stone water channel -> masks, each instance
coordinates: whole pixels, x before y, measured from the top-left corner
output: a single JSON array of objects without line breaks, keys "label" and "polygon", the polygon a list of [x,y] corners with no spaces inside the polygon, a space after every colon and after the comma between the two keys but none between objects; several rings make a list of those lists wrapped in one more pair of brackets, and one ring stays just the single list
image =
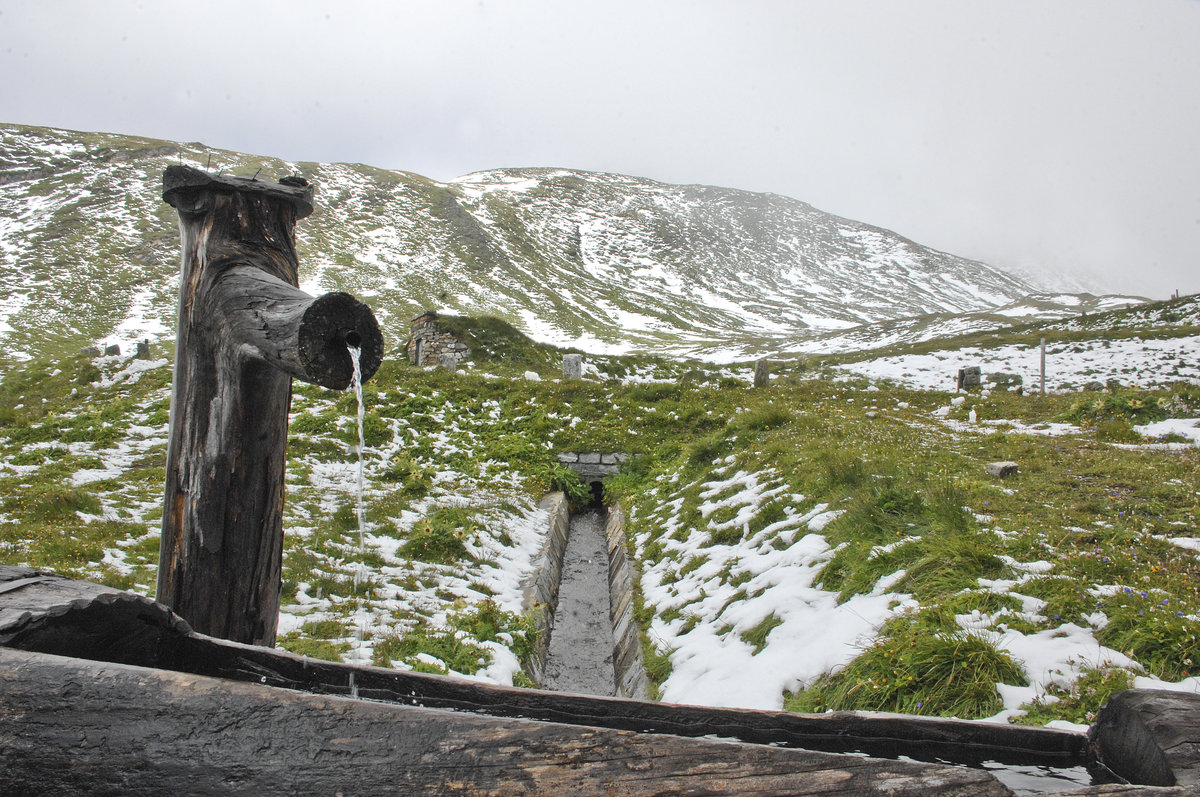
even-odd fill
[{"label": "stone water channel", "polygon": [[563,493],[548,494],[541,507],[548,512],[548,533],[539,564],[526,586],[526,607],[540,608],[542,637],[531,659],[525,663],[527,674],[539,685],[551,690],[579,694],[646,699],[648,683],[642,662],[640,634],[632,613],[634,607],[632,570],[626,553],[624,515],[621,506],[603,507],[597,491],[593,504],[574,514]]},{"label": "stone water channel", "polygon": [[554,612],[545,672],[545,687],[552,690],[601,696],[615,695],[614,644],[610,607],[608,552],[604,530],[605,512],[593,508],[571,515],[562,567],[557,606]]},{"label": "stone water channel", "polygon": [[646,698],[647,682],[641,656],[640,635],[633,617],[633,579],[625,548],[624,514],[620,506],[604,506],[602,479],[617,473],[629,455],[618,452],[559,453],[559,462],[575,471],[592,490],[592,503],[573,512],[563,493],[550,494],[541,506],[549,512],[549,532],[540,563],[527,587],[526,606],[542,608],[542,640],[531,661],[526,663],[527,673],[541,686],[556,691],[602,696]]}]

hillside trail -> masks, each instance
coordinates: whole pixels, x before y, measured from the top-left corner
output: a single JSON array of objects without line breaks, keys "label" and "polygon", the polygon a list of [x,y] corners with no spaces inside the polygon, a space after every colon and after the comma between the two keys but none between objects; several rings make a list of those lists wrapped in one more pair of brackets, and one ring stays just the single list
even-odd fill
[{"label": "hillside trail", "polygon": [[604,514],[593,510],[572,515],[564,557],[558,603],[551,632],[544,685],[551,690],[612,697],[615,693],[612,626],[610,614],[607,547],[604,532]]}]

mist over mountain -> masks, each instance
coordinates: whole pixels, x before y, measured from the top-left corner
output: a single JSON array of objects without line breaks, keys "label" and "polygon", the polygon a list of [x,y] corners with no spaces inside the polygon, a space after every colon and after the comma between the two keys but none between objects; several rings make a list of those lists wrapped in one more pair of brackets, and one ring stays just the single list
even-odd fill
[{"label": "mist over mountain", "polygon": [[302,288],[312,293],[343,289],[368,300],[381,320],[389,348],[400,347],[407,336],[407,320],[422,310],[501,317],[541,341],[598,352],[665,352],[723,361],[823,347],[822,338],[870,344],[875,330],[911,329],[917,337],[939,318],[976,315],[983,325],[1006,325],[1023,318],[1064,316],[1138,301],[1124,297],[1040,296],[1030,283],[988,265],[927,248],[890,231],[825,213],[797,199],[709,186],[671,185],[628,176],[546,168],[489,170],[447,182],[355,164],[296,163],[152,139],[6,125],[0,127],[0,358],[67,353],[94,342],[172,339],[177,300],[178,236],[174,210],[160,200],[162,170],[175,163],[264,179],[299,173],[316,186],[316,211],[297,226]]}]

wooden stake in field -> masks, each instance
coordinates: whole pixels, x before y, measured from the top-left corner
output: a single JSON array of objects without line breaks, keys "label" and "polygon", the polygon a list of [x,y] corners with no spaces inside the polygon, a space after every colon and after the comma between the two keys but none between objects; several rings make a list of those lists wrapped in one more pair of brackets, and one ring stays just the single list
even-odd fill
[{"label": "wooden stake in field", "polygon": [[382,359],[383,341],[371,308],[342,292],[314,298],[299,290],[294,231],[296,221],[312,213],[312,188],[301,178],[286,178],[279,183],[214,175],[184,166],[170,166],[163,174],[163,198],[178,211],[182,248],[181,283],[157,598],[202,633],[245,643],[273,646],[280,604],[285,454],[292,378],[341,390],[352,382],[351,344],[360,349],[363,379],[373,376]]},{"label": "wooden stake in field", "polygon": [[1045,394],[1046,354],[1046,340],[1043,336],[1040,341],[1040,391],[1043,396]]}]

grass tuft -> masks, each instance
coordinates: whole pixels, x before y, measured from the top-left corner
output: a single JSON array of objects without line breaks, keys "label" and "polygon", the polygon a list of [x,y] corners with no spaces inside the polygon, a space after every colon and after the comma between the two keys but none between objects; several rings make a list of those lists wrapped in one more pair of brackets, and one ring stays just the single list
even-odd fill
[{"label": "grass tuft", "polygon": [[863,710],[976,719],[993,715],[1003,708],[996,684],[1028,685],[1024,673],[1013,660],[982,637],[959,630],[930,630],[916,618],[905,618],[889,624],[881,638],[840,672],[824,677],[811,687],[787,698],[786,710],[812,713],[833,710]]}]

